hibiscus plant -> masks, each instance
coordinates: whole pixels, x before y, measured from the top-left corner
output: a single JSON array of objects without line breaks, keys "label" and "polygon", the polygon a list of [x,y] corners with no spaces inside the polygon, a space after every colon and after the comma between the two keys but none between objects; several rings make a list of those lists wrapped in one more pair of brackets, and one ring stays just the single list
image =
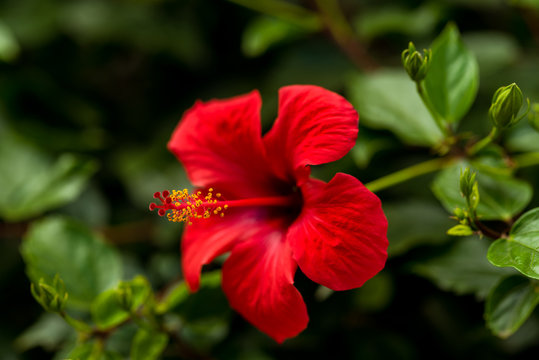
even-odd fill
[{"label": "hibiscus plant", "polygon": [[[60,359],[146,359],[171,358],[210,359],[213,346],[222,346],[222,354],[235,353],[223,343],[234,338],[235,327],[249,334],[244,341],[284,350],[289,343],[296,352],[310,340],[326,337],[321,322],[338,323],[318,315],[330,307],[350,329],[359,323],[376,333],[377,324],[360,315],[347,319],[335,309],[348,306],[341,294],[354,294],[354,305],[378,312],[391,301],[393,267],[436,284],[431,290],[473,296],[483,314],[485,327],[492,338],[508,339],[527,322],[539,302],[539,209],[534,191],[535,168],[539,163],[539,104],[533,91],[523,91],[514,81],[497,82],[481,95],[480,74],[497,75],[482,68],[481,53],[473,52],[454,22],[444,22],[433,41],[422,48],[411,42],[400,52],[400,66],[382,67],[366,50],[368,41],[375,41],[377,35],[389,22],[361,19],[361,25],[353,26],[337,2],[316,0],[308,7],[284,0],[230,1],[264,14],[247,25],[242,42],[244,55],[255,59],[274,47],[325,32],[350,60],[344,86],[296,81],[281,81],[266,101],[266,89],[243,91],[192,94],[192,98],[207,98],[186,104],[165,130],[158,130],[156,145],[137,153],[127,148],[111,162],[115,173],[128,184],[120,190],[113,187],[107,200],[116,208],[143,205],[146,219],[127,231],[105,226],[97,214],[105,213],[96,185],[103,180],[96,160],[64,151],[54,161],[20,135],[16,125],[0,122],[0,214],[7,233],[22,237],[20,250],[29,282],[27,291],[48,314],[16,339],[21,350],[51,344]],[[413,13],[394,12],[392,16],[421,18],[420,10],[434,16],[438,5],[427,4]],[[241,358],[265,358],[263,352],[246,345]],[[140,254],[127,238],[140,238],[151,246]],[[378,318],[395,318],[408,310],[401,308]],[[139,265],[144,257],[154,264],[151,271]],[[400,32],[412,39],[415,33],[408,27]],[[164,242],[177,250],[159,252]],[[102,151],[98,142],[84,145]],[[145,42],[134,36],[131,41],[141,46]],[[421,297],[418,285],[410,296]],[[87,107],[88,122],[92,122],[92,109]],[[132,204],[121,199],[128,192]],[[53,337],[45,329],[58,328]],[[0,21],[0,56],[3,32]],[[187,62],[190,55],[178,50]]]}]

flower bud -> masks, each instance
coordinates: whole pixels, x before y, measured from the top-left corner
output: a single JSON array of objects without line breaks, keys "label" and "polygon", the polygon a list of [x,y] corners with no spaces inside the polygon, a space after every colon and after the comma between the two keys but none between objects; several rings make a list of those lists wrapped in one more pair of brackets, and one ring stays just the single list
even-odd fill
[{"label": "flower bud", "polygon": [[119,302],[123,309],[130,312],[133,306],[133,293],[131,288],[129,284],[127,283],[123,282],[118,285],[118,287],[116,290],[116,294],[118,302]]},{"label": "flower bud", "polygon": [[539,103],[535,103],[531,106],[531,110],[528,114],[528,119],[530,124],[535,130],[539,132]]},{"label": "flower bud", "polygon": [[461,171],[459,183],[460,191],[463,197],[469,197],[473,190],[473,185],[475,181],[476,176],[476,172],[471,172],[469,168],[465,168],[464,171]]},{"label": "flower bud", "polygon": [[471,171],[467,168],[462,172],[461,172],[459,185],[462,196],[465,198],[468,206],[468,210],[472,213],[477,207],[479,203],[479,197],[478,184],[476,180],[476,173]]},{"label": "flower bud", "polygon": [[495,127],[500,128],[506,128],[512,126],[521,119],[517,117],[523,102],[523,94],[519,87],[514,83],[504,87],[500,87],[495,93],[492,100],[492,104],[489,110],[489,116]]},{"label": "flower bud", "polygon": [[403,65],[405,69],[409,75],[411,79],[417,82],[425,78],[428,68],[430,64],[431,54],[431,50],[424,50],[423,56],[420,52],[416,51],[414,44],[410,41],[408,49],[404,50],[401,56]]},{"label": "flower bud", "polygon": [[64,309],[68,296],[63,281],[56,275],[53,281],[52,285],[47,284],[42,277],[36,286],[33,282],[31,285],[31,292],[34,297],[38,303],[42,305],[44,309],[50,312],[60,312]]}]

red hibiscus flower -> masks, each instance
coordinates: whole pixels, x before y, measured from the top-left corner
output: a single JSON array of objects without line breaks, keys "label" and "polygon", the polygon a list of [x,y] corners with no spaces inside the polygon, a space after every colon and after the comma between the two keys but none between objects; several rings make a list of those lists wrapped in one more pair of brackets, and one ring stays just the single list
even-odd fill
[{"label": "red hibiscus flower", "polygon": [[167,146],[183,164],[192,183],[200,190],[193,194],[183,191],[156,193],[162,205],[150,204],[150,210],[159,209],[160,216],[168,212],[169,220],[188,222],[182,241],[182,262],[184,277],[191,290],[196,291],[199,286],[201,267],[220,255],[231,252],[222,267],[222,286],[231,306],[259,329],[279,342],[296,335],[306,328],[308,317],[304,301],[293,283],[297,265],[309,279],[334,290],[344,290],[359,287],[383,268],[387,257],[387,223],[379,199],[352,176],[338,172],[329,183],[310,178],[310,166],[334,161],[345,155],[354,145],[357,135],[358,114],[342,96],[319,87],[294,85],[280,88],[278,117],[272,129],[262,137],[260,117],[261,99],[257,91],[230,99],[196,103],[182,118]]}]

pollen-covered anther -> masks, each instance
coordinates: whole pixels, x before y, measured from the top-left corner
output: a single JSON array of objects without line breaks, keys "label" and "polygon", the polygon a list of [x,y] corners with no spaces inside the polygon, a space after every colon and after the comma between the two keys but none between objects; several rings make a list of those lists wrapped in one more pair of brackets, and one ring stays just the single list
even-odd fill
[{"label": "pollen-covered anther", "polygon": [[200,191],[196,191],[191,195],[187,189],[158,192],[154,193],[154,198],[161,200],[161,206],[151,202],[149,207],[150,211],[157,209],[160,216],[166,215],[168,220],[172,222],[185,222],[190,225],[193,219],[208,219],[212,214],[224,217],[223,210],[229,207],[228,205],[220,206],[217,199],[221,197],[220,193],[215,194],[215,199],[213,193],[213,188],[210,188],[205,195]]}]

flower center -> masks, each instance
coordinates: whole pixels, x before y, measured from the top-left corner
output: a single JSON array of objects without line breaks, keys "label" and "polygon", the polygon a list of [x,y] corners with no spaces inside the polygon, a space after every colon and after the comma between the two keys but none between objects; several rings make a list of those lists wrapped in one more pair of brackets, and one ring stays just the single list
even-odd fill
[{"label": "flower center", "polygon": [[192,219],[206,219],[213,215],[224,217],[224,211],[230,207],[278,206],[287,207],[297,204],[297,197],[292,195],[286,196],[263,197],[234,200],[223,200],[220,193],[214,193],[213,188],[209,188],[207,193],[203,195],[202,191],[197,191],[191,194],[187,189],[158,192],[154,193],[154,198],[159,199],[162,204],[151,203],[149,206],[150,211],[158,209],[158,216],[167,216],[168,220],[172,222],[185,222],[190,225]]}]

